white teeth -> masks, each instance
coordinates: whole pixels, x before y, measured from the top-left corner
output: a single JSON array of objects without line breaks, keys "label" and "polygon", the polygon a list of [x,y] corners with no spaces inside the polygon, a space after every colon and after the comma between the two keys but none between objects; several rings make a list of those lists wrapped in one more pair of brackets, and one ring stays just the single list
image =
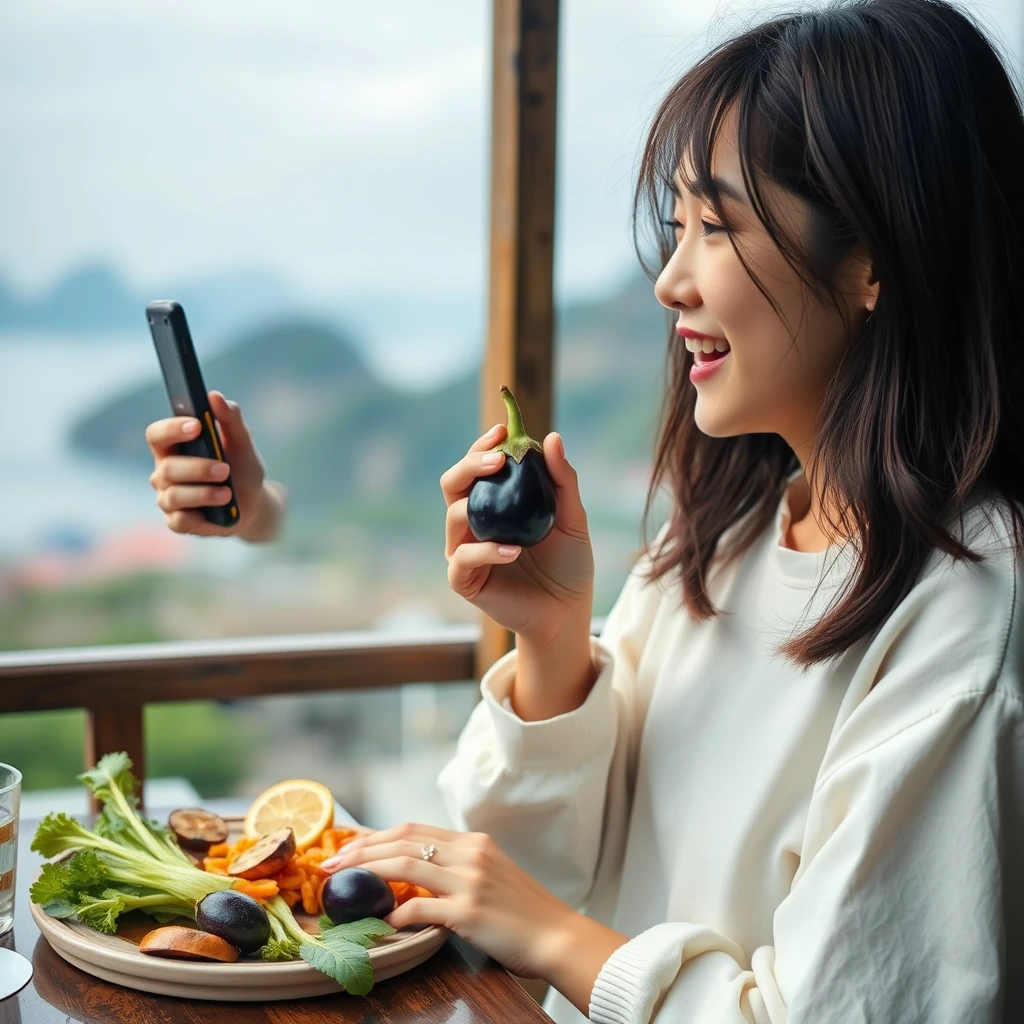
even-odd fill
[{"label": "white teeth", "polygon": [[685,337],[684,341],[686,349],[691,352],[709,354],[716,351],[722,353],[727,352],[731,349],[727,341],[719,340],[700,339]]}]

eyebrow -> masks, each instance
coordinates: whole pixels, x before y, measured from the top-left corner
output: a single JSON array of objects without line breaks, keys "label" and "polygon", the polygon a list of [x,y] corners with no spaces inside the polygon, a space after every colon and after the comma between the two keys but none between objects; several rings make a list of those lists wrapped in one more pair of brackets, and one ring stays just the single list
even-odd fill
[{"label": "eyebrow", "polygon": [[[744,195],[732,185],[720,177],[715,177],[710,180],[722,195],[736,202],[744,205],[748,205],[747,201]],[[670,191],[677,198],[681,198],[681,193],[679,187],[674,179],[669,184]],[[690,194],[703,198],[704,196],[699,192],[690,192]]]}]

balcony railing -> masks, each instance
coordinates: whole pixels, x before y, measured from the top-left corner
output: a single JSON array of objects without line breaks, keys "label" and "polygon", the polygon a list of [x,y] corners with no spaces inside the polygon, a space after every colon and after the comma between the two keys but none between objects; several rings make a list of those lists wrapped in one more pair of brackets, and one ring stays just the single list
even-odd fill
[{"label": "balcony railing", "polygon": [[87,710],[86,760],[91,763],[110,750],[127,750],[141,779],[145,772],[143,710],[146,704],[193,700],[220,700],[399,686],[404,684],[456,682],[473,679],[481,630],[475,626],[450,626],[420,634],[372,632],[300,635],[224,640],[123,645],[0,654],[0,713],[79,708]]}]

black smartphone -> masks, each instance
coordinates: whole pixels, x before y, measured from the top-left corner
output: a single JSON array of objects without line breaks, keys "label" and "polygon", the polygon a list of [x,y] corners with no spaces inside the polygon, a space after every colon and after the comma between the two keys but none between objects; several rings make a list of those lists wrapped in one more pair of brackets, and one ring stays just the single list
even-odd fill
[{"label": "black smartphone", "polygon": [[[194,417],[199,420],[202,430],[196,439],[178,444],[178,450],[181,454],[225,461],[220,440],[208,402],[207,391],[201,374],[184,311],[179,303],[169,300],[158,300],[147,304],[146,311],[149,326],[174,415]],[[234,526],[239,520],[240,512],[230,476],[222,484],[231,490],[231,499],[224,506],[207,506],[202,509],[207,521],[225,527]]]}]

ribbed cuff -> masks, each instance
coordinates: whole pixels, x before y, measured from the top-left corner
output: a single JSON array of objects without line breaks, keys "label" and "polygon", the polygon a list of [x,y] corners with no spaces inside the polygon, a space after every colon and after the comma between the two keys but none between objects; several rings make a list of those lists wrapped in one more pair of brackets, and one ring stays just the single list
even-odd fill
[{"label": "ribbed cuff", "polygon": [[660,971],[652,970],[655,965],[660,966],[666,955],[666,945],[663,925],[659,925],[642,933],[617,949],[604,964],[595,982],[590,998],[589,1017],[592,1024],[646,1024],[653,1012],[654,1006],[661,993],[657,978]]},{"label": "ribbed cuff", "polygon": [[505,763],[513,767],[536,769],[556,769],[568,767],[586,760],[614,741],[615,727],[612,698],[613,657],[593,636],[590,640],[592,664],[599,667],[599,674],[584,703],[576,710],[543,721],[527,722],[520,719],[506,702],[515,676],[517,653],[514,649],[493,664],[480,681],[481,694],[489,708],[499,749]]}]

